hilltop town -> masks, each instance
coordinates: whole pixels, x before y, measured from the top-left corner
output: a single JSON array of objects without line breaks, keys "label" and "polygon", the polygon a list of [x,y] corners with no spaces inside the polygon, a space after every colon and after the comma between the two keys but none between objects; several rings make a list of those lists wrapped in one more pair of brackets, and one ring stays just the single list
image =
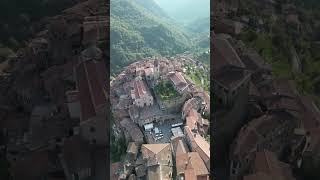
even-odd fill
[{"label": "hilltop town", "polygon": [[306,73],[302,65],[303,56],[300,51],[296,51],[298,45],[282,45],[288,48],[289,52],[287,56],[279,54],[279,50],[283,52],[281,48],[276,47],[270,50],[269,47],[259,47],[270,42],[267,37],[259,43],[242,37],[250,32],[256,35],[252,39],[270,36],[274,38],[271,43],[286,43],[291,41],[281,39],[281,35],[274,37],[266,19],[275,18],[292,28],[302,36],[307,32],[303,29],[309,26],[300,21],[299,8],[290,3],[277,7],[280,2],[259,0],[251,2],[261,10],[254,15],[245,9],[249,4],[244,5],[239,1],[231,0],[229,1],[216,1],[214,19],[212,30],[213,86],[214,102],[215,106],[213,114],[215,118],[214,135],[214,146],[219,147],[215,149],[213,158],[216,179],[247,180],[274,179],[290,180],[299,179],[319,179],[319,174],[316,170],[319,166],[319,136],[320,112],[318,106],[317,98],[304,87],[298,77]]},{"label": "hilltop town", "polygon": [[112,128],[114,133],[114,142],[119,142],[118,138],[125,137],[125,142],[123,146],[127,147],[126,151],[119,162],[112,163],[111,168],[112,178],[117,179],[209,179],[210,165],[210,140],[209,136],[210,128],[209,118],[210,110],[210,98],[207,92],[193,82],[186,74],[194,68],[201,69],[208,71],[199,61],[195,61],[186,53],[171,58],[157,57],[142,59],[128,66],[111,82],[110,93],[110,98],[114,123]]},{"label": "hilltop town", "polygon": [[107,31],[108,25],[108,6],[100,0],[88,0],[80,3],[64,11],[59,15],[47,18],[43,20],[44,29],[29,40],[27,46],[5,60],[0,67],[0,122],[1,142],[0,146],[1,154],[1,172],[8,171],[8,176],[3,179],[24,180],[50,179],[61,180],[88,179],[103,180],[107,179],[107,153],[106,149],[108,142],[106,128],[107,99],[106,95],[107,73],[105,59],[110,55],[105,46],[108,41],[109,35]]}]

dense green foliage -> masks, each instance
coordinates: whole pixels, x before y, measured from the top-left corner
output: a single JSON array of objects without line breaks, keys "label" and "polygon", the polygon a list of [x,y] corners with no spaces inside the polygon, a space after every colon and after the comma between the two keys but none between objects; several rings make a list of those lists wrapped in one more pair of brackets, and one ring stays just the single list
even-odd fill
[{"label": "dense green foliage", "polygon": [[190,50],[194,45],[193,41],[188,36],[179,25],[173,24],[169,21],[156,15],[149,9],[148,10],[134,1],[126,0],[111,0],[111,16],[110,29],[111,33],[110,40],[112,73],[118,72],[120,68],[131,63],[135,60],[145,57],[162,55],[160,56],[170,56]]},{"label": "dense green foliage", "polygon": [[135,2],[142,6],[151,13],[152,13],[157,16],[163,18],[169,18],[169,17],[163,9],[159,7],[159,5],[153,0],[135,0]]},{"label": "dense green foliage", "polygon": [[162,100],[169,100],[171,99],[179,96],[179,93],[176,91],[171,83],[167,81],[162,81],[154,87],[154,91],[161,99]]},{"label": "dense green foliage", "polygon": [[[115,136],[114,131],[111,131],[110,136],[111,134],[111,145],[110,147],[111,161],[114,162],[112,163],[121,161],[122,157],[125,155],[126,151],[126,142],[124,137],[121,137],[117,139]],[[109,108],[108,112],[110,120],[110,124],[113,126],[115,122],[114,122],[115,120],[113,115],[110,109]]]},{"label": "dense green foliage", "polygon": [[111,140],[112,138],[111,145],[111,161],[114,162],[119,162],[122,158],[124,155],[126,151],[126,142],[124,137],[120,137],[116,142],[115,140],[115,138],[112,132],[111,134]]},{"label": "dense green foliage", "polygon": [[186,26],[187,29],[192,32],[197,33],[205,33],[207,36],[210,32],[210,18],[208,13],[208,17],[200,18],[195,20],[191,22],[187,25]]},{"label": "dense green foliage", "polygon": [[210,88],[210,81],[208,73],[203,69],[197,67],[197,66],[193,64],[185,67],[187,76],[198,86],[203,88],[205,91],[209,92]]},{"label": "dense green foliage", "polygon": [[[319,32],[320,26],[315,23],[320,18],[320,14],[318,8],[320,4],[318,1],[308,0],[304,1],[300,0],[287,0],[285,1],[277,1],[275,16],[276,14],[277,18],[266,17],[258,11],[246,11],[248,4],[243,1],[244,5],[240,11],[243,14],[247,16],[251,19],[262,19],[265,23],[263,31],[256,31],[254,25],[245,30],[239,37],[242,40],[249,46],[254,48],[265,58],[267,62],[271,63],[273,68],[273,74],[277,77],[285,77],[295,80],[300,93],[314,96],[317,103],[319,98],[315,96],[320,94],[320,85],[319,81],[320,73],[319,69],[320,67],[320,43],[319,45],[320,36]],[[301,30],[300,30],[295,26],[286,23],[286,17],[282,11],[282,6],[292,2],[296,4]],[[301,73],[294,72],[292,68],[292,49],[295,49],[301,62]],[[253,1],[249,2],[250,6],[254,5]],[[309,30],[305,28],[309,26]]]}]

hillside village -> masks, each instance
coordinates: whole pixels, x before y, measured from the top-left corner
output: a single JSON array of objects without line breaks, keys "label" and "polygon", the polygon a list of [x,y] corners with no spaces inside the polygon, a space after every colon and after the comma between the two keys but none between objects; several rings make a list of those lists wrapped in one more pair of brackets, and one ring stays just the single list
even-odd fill
[{"label": "hillside village", "polygon": [[[320,114],[317,101],[313,94],[306,90],[306,86],[301,86],[301,81],[296,78],[305,73],[304,58],[300,52],[296,54],[294,46],[289,45],[295,53],[291,53],[279,59],[277,50],[272,50],[271,55],[268,49],[250,41],[242,36],[250,29],[259,36],[268,32],[268,24],[264,20],[263,15],[272,14],[271,18],[285,18],[285,23],[296,28],[297,33],[309,28],[299,21],[300,17],[296,7],[292,4],[285,4],[281,7],[282,11],[278,14],[275,9],[279,2],[271,1],[253,1],[261,11],[254,16],[244,9],[240,1],[231,1],[218,1],[214,5],[215,10],[212,34],[213,60],[213,92],[216,105],[213,114],[215,118],[215,138],[214,146],[219,147],[214,151],[215,173],[218,179],[244,180],[275,179],[291,180],[298,179],[318,179],[319,175],[316,169],[319,168],[319,120]],[[289,64],[284,67],[279,68],[279,63]],[[262,44],[268,44],[266,39]]]},{"label": "hillside village", "polygon": [[[111,83],[110,98],[113,116],[114,116],[114,124],[112,128],[115,135],[114,143],[120,141],[116,139],[121,137],[123,133],[125,137],[125,143],[120,145],[128,147],[119,162],[114,162],[111,166],[111,176],[115,179],[209,179],[210,165],[210,141],[209,137],[210,123],[204,116],[210,114],[210,97],[202,88],[194,84],[185,73],[194,60],[186,53],[168,59],[163,57],[156,57],[140,60],[126,67]],[[199,61],[196,64],[197,68],[205,68]]]},{"label": "hillside village", "polygon": [[105,180],[108,176],[106,168],[108,155],[106,149],[108,141],[107,137],[106,112],[107,100],[106,96],[107,72],[105,60],[110,52],[103,46],[108,40],[109,36],[107,31],[108,25],[108,5],[97,0],[89,0],[78,4],[68,9],[64,10],[62,14],[42,20],[46,28],[29,40],[27,47],[19,50],[17,54],[8,58],[6,64],[1,64],[0,79],[0,102],[1,164],[8,163],[7,170],[9,175],[3,179],[10,177],[15,180],[31,180],[44,179],[67,180],[84,179]]}]

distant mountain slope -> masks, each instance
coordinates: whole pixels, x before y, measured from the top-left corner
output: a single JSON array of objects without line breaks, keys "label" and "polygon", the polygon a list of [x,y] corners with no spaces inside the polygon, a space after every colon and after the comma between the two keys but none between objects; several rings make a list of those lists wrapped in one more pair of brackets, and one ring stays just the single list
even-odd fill
[{"label": "distant mountain slope", "polygon": [[144,57],[160,55],[164,56],[168,56],[183,52],[190,49],[192,45],[191,41],[185,33],[171,24],[170,25],[163,19],[150,10],[148,10],[133,0],[111,0],[110,33],[111,33],[110,40],[110,45],[111,67],[112,73],[117,72],[122,67],[140,58]]},{"label": "distant mountain slope", "polygon": [[159,5],[153,0],[135,0],[136,3],[142,6],[146,9],[148,10],[155,15],[157,15],[159,17],[165,18],[169,18],[169,17],[161,7],[159,7]]},{"label": "distant mountain slope", "polygon": [[210,17],[208,16],[209,17],[201,18],[200,18],[186,25],[186,28],[190,31],[194,33],[201,33],[201,34],[205,33],[209,33],[210,31]]},{"label": "distant mountain slope", "polygon": [[169,16],[177,21],[182,24],[187,24],[197,19],[206,17],[210,16],[210,0],[155,0],[156,2]]}]

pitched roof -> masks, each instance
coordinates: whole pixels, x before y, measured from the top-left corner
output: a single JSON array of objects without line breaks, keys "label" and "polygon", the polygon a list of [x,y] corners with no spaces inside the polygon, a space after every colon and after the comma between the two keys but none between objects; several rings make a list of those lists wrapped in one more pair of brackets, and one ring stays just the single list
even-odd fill
[{"label": "pitched roof", "polygon": [[132,142],[131,141],[128,145],[127,149],[127,153],[132,153],[137,154],[138,152],[138,147],[136,143]]},{"label": "pitched roof", "polygon": [[197,124],[195,123],[197,123],[199,118],[200,118],[198,112],[194,109],[192,108],[189,112],[187,117],[186,118],[186,125],[191,129],[197,128]]},{"label": "pitched roof", "polygon": [[224,38],[216,37],[213,41],[213,57],[215,60],[213,64],[214,72],[215,72],[225,66],[229,65],[234,66],[240,68],[245,68],[245,66],[238,55],[235,50],[228,41],[228,40]]},{"label": "pitched roof", "polygon": [[176,73],[172,73],[170,76],[170,79],[176,87],[181,88],[179,89],[184,89],[187,85],[187,83],[185,79],[181,73],[182,72],[174,72]]},{"label": "pitched roof", "polygon": [[175,156],[178,156],[185,153],[189,152],[189,149],[185,142],[183,138],[179,137],[177,137],[171,140],[171,141],[173,149],[173,151],[175,154]]},{"label": "pitched roof", "polygon": [[141,80],[136,80],[138,81],[134,81],[134,90],[135,98],[137,99],[141,98],[146,94],[148,93],[146,87],[145,83]]},{"label": "pitched roof", "polygon": [[176,160],[177,174],[184,173],[185,178],[186,180],[197,179],[198,176],[205,176],[209,175],[209,173],[203,161],[200,156],[197,152],[188,152],[190,153],[185,153],[180,155],[176,157]]},{"label": "pitched roof", "polygon": [[81,121],[85,121],[92,117],[96,116],[96,111],[100,108],[106,105],[106,95],[104,91],[105,87],[104,83],[106,83],[106,66],[103,61],[87,60],[89,61],[81,62],[75,68],[77,88],[79,92],[80,105],[81,109]]},{"label": "pitched roof", "polygon": [[[210,145],[200,134],[196,134],[196,136],[194,136],[194,134],[188,126],[185,126],[185,130],[187,133],[187,135],[191,141],[191,146],[192,144],[193,148],[202,152],[205,154],[206,158],[210,159]],[[202,158],[204,158],[203,156]]]},{"label": "pitched roof", "polygon": [[[165,148],[171,144],[168,143],[164,143],[166,144],[143,144],[142,147],[144,147],[150,151],[151,153],[156,155],[157,154],[163,150]],[[148,154],[150,154],[149,152]]]}]

